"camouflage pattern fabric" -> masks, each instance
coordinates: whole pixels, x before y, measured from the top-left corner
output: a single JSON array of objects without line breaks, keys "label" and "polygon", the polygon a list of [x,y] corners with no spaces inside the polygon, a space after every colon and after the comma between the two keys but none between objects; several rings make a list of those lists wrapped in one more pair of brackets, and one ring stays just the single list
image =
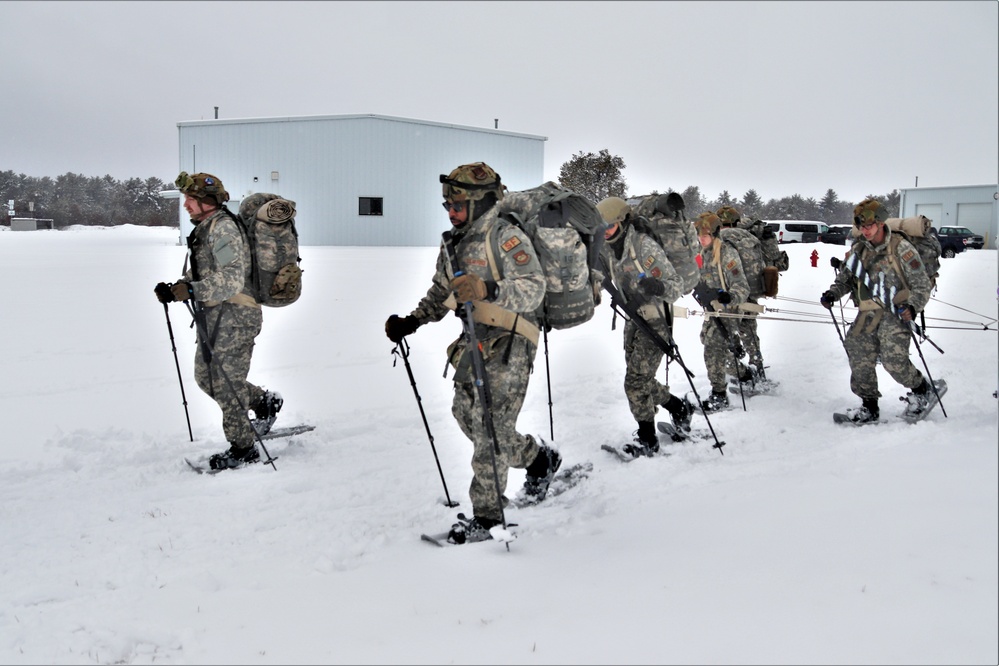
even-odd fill
[{"label": "camouflage pattern fabric", "polygon": [[[500,278],[497,282],[497,295],[494,304],[517,313],[532,323],[537,324],[536,310],[545,296],[545,278],[529,238],[521,229],[498,218],[495,207],[476,220],[453,232],[453,238],[458,265],[465,274],[474,274],[486,281],[494,280],[487,258],[486,233],[493,224],[501,254],[496,257]],[[505,488],[509,467],[526,468],[536,458],[540,448],[533,438],[516,432],[516,423],[526,392],[536,350],[533,343],[504,329],[476,323],[475,333],[482,346],[487,378],[493,400],[492,418],[500,449],[496,459],[502,492]],[[492,442],[485,432],[483,414],[465,352],[466,342],[463,335],[449,346],[449,360],[455,367],[452,412],[462,430],[473,443],[473,477],[469,492],[475,516],[501,520],[501,510],[498,505],[491,460]],[[451,312],[444,303],[451,293],[451,266],[442,242],[431,287],[411,314],[422,324],[442,319]],[[503,360],[509,348],[509,359]]]},{"label": "camouflage pattern fabric", "polygon": [[[749,293],[749,286],[742,269],[742,265],[738,252],[728,244],[717,238],[707,248],[703,248],[701,253],[702,259],[701,282],[713,291],[724,290],[731,294],[733,300],[727,305],[721,306],[721,312],[740,313],[738,305],[747,301]],[[709,381],[714,392],[723,392],[727,390],[726,373],[738,377],[741,373],[741,364],[737,366],[730,346],[729,337],[738,337],[737,327],[729,325],[729,318],[711,317],[706,314],[702,326],[700,339],[704,347],[704,359]],[[720,326],[725,326],[729,336],[726,336]]]},{"label": "camouflage pattern fabric", "polygon": [[[903,239],[893,243],[891,229],[885,226],[885,237],[879,245],[873,245],[861,236],[855,240],[829,291],[838,299],[852,293],[860,304],[861,311],[848,330],[844,345],[848,354],[851,370],[851,391],[863,399],[875,399],[880,396],[875,365],[879,359],[893,380],[911,390],[922,382],[923,376],[909,359],[909,347],[911,336],[907,327],[895,314],[889,312],[873,300],[869,288],[847,267],[859,263],[877,284],[885,286],[887,293],[893,292],[904,294],[904,302],[910,305],[918,312],[924,308],[930,297],[931,283],[918,252],[911,243]],[[888,255],[895,243],[895,262]],[[901,277],[894,269],[898,265],[904,273]],[[902,302],[891,304],[893,309]],[[904,292],[907,283],[909,292]]]},{"label": "camouflage pattern fabric", "polygon": [[657,213],[648,219],[655,233],[658,241],[682,281],[684,294],[690,293],[696,285],[699,279],[699,269],[696,262],[696,257],[700,250],[697,233],[690,221],[684,218],[678,219]]},{"label": "camouflage pattern fabric", "polygon": [[738,251],[743,271],[750,289],[750,296],[757,299],[763,296],[764,292],[762,273],[765,266],[760,240],[747,230],[731,227],[720,229],[718,235],[725,243],[730,244]]},{"label": "camouflage pattern fabric", "polygon": [[[198,386],[218,404],[223,414],[223,429],[227,442],[241,448],[252,446],[255,440],[245,407],[258,403],[263,399],[265,391],[261,388],[247,381],[255,338],[260,332],[262,324],[262,311],[258,308],[240,306],[228,303],[217,306],[205,308],[205,319],[209,335],[216,337],[211,343],[214,352],[208,364],[200,350],[202,339],[198,332],[199,349],[195,355],[195,376]],[[233,393],[224,377],[229,379],[237,394]],[[225,374],[219,371],[219,365]]]},{"label": "camouflage pattern fabric", "polygon": [[[665,252],[653,238],[629,226],[622,229],[623,236],[613,244],[605,244],[602,249],[606,264],[610,269],[611,281],[628,301],[647,298],[638,292],[638,283],[642,274],[656,278],[666,289],[664,294],[641,306],[640,311],[646,321],[668,342],[671,338],[665,315],[665,304],[672,304],[684,294],[682,281],[674,269]],[[664,355],[663,351],[632,322],[628,321],[624,328],[624,348],[626,360],[624,387],[631,412],[637,422],[654,420],[657,406],[669,400],[670,394],[669,387],[659,382],[656,376]],[[620,258],[615,250],[616,244],[621,244]]]},{"label": "camouflage pattern fabric", "polygon": [[776,235],[770,230],[762,220],[742,220],[737,224],[736,228],[743,229],[751,233],[759,239],[763,260],[764,266],[776,266],[780,271],[787,270],[786,264],[783,268],[780,264],[782,258],[781,253]]},{"label": "camouflage pattern fabric", "polygon": [[[216,401],[223,413],[223,428],[227,441],[238,447],[252,446],[254,436],[245,410],[240,407],[240,400],[245,407],[259,401],[264,395],[263,389],[246,381],[250,365],[255,338],[262,328],[262,313],[259,307],[239,305],[223,302],[241,293],[246,294],[250,271],[249,249],[235,222],[226,211],[220,210],[196,224],[188,239],[191,256],[191,268],[183,278],[192,284],[195,300],[204,307],[205,323],[214,353],[209,364],[202,348],[204,341],[198,330],[198,348],[195,354],[195,377],[199,387]],[[237,391],[235,396],[218,370],[220,365]]]}]

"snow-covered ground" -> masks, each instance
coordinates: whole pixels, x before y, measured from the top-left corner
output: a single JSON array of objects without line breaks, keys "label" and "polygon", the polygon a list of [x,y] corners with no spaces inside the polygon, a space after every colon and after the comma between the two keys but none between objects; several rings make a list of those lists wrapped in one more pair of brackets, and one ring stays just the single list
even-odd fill
[{"label": "snow-covered ground", "polygon": [[[419,540],[419,532],[444,530],[468,503],[470,446],[450,417],[451,379],[443,379],[446,345],[461,329],[452,317],[411,335],[411,364],[455,510],[443,506],[444,488],[405,368],[382,331],[389,313],[407,314],[429,286],[436,248],[303,248],[304,295],[292,308],[266,310],[250,378],[286,397],[278,424],[315,423],[312,434],[267,443],[278,468],[261,465],[213,476],[197,476],[182,460],[224,449],[217,409],[192,379],[193,334],[186,308],[169,306],[195,441],[191,442],[164,312],[151,288],[178,276],[185,256],[175,230],[126,227],[0,233],[2,340],[0,400],[5,428],[0,447],[0,663],[85,663],[733,663],[996,664],[999,597],[996,325],[997,265],[995,250],[970,251],[943,262],[940,289],[929,307],[931,339],[946,353],[921,345],[933,376],[950,384],[942,409],[914,427],[895,419],[904,389],[882,374],[884,425],[853,430],[832,424],[831,413],[860,403],[850,392],[848,362],[830,317],[816,302],[834,276],[827,260],[845,248],[821,244],[784,246],[792,261],[760,330],[770,375],[781,382],[780,396],[758,396],[710,420],[726,445],[724,457],[704,442],[673,447],[673,455],[622,464],[598,447],[628,440],[634,428],[624,395],[620,320],[614,331],[606,303],[586,325],[548,336],[555,441],[568,463],[593,461],[594,471],[584,484],[538,507],[507,511],[519,537],[508,549],[496,542],[440,549]],[[520,422],[522,431],[550,434],[547,381],[542,348]],[[697,315],[677,322],[677,343],[702,395],[707,391]],[[675,365],[669,367],[673,388],[690,389]],[[816,269],[807,260],[813,248],[821,255]],[[511,492],[524,479],[514,471]]]}]

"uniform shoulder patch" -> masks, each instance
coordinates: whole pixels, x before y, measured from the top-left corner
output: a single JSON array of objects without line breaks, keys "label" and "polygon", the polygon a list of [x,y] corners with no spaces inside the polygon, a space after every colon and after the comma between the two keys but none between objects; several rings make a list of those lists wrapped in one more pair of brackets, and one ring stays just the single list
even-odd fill
[{"label": "uniform shoulder patch", "polygon": [[522,250],[513,255],[513,259],[517,265],[524,265],[530,262],[531,256],[524,250]]},{"label": "uniform shoulder patch", "polygon": [[662,276],[662,272],[660,268],[657,266],[652,269],[651,273],[652,277],[658,279]]},{"label": "uniform shoulder patch", "polygon": [[921,267],[921,263],[919,259],[920,258],[913,258],[909,263],[910,267],[914,269],[918,269]]},{"label": "uniform shoulder patch", "polygon": [[503,251],[508,253],[522,243],[518,237],[514,236],[509,239],[502,244],[501,247]]},{"label": "uniform shoulder patch", "polygon": [[910,250],[905,252],[902,257],[902,261],[905,262],[909,262],[916,253],[914,251]]},{"label": "uniform shoulder patch", "polygon": [[644,268],[649,269],[654,265],[656,260],[654,256],[650,255],[651,256],[648,256],[644,263]]},{"label": "uniform shoulder patch", "polygon": [[726,270],[731,271],[735,269],[737,263],[735,259],[731,260],[730,260],[726,266]]}]

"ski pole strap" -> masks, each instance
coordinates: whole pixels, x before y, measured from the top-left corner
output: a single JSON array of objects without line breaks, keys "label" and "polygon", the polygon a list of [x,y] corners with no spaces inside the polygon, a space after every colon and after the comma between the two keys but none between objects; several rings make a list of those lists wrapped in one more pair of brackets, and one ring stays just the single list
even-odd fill
[{"label": "ski pole strap", "polygon": [[[509,330],[526,338],[538,347],[540,336],[540,329],[532,323],[521,317],[519,313],[512,312],[494,304],[484,301],[473,301],[472,318],[477,323]],[[450,294],[443,304],[451,310],[457,310],[458,304],[454,295]]]}]

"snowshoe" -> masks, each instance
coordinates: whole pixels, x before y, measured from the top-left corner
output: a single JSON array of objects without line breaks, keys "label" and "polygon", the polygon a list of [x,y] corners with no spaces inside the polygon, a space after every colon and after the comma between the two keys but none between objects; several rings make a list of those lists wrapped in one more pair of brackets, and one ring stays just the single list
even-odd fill
[{"label": "snowshoe", "polygon": [[939,402],[939,396],[943,396],[947,390],[947,384],[942,378],[933,381],[933,388],[927,387],[924,393],[918,393],[912,390],[905,396],[898,398],[907,404],[900,417],[910,423],[914,423],[923,419]]},{"label": "snowshoe", "polygon": [[845,413],[834,413],[833,418],[835,423],[858,426],[879,423],[879,412],[873,411],[866,406],[862,406],[858,408],[848,408]]},{"label": "snowshoe", "polygon": [[237,468],[253,463],[258,462],[260,458],[260,454],[255,445],[245,448],[238,448],[233,445],[226,451],[222,453],[212,455],[209,459],[209,469],[219,471]]},{"label": "snowshoe", "polygon": [[490,528],[498,524],[498,521],[482,518],[473,517],[469,519],[462,513],[457,514],[457,521],[452,527],[447,536],[447,542],[453,544],[458,545],[469,543],[479,542],[492,539]]}]

